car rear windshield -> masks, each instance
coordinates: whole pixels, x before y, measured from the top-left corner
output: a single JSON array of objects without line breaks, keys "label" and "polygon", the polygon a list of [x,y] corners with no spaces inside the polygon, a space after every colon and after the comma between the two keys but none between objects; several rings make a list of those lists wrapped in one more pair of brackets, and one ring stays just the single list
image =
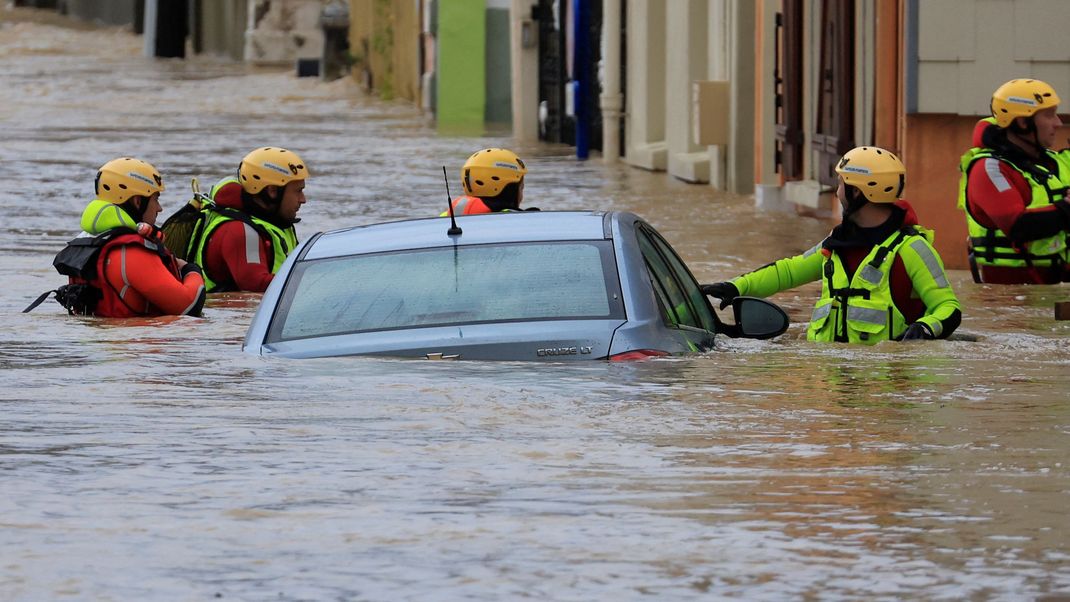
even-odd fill
[{"label": "car rear windshield", "polygon": [[624,314],[612,246],[609,241],[572,241],[560,242],[465,246],[362,255],[298,262],[287,283],[267,337],[267,342],[349,333],[475,323],[544,320],[623,319]]}]

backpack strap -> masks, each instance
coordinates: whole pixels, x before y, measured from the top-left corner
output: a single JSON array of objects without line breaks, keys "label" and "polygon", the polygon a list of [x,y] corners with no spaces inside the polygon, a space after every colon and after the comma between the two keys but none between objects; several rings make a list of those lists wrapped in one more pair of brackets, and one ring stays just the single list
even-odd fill
[{"label": "backpack strap", "polygon": [[58,290],[50,290],[43,293],[32,302],[29,306],[24,309],[21,313],[27,313],[31,311],[37,307],[47,299],[49,295],[54,294],[58,294]]}]

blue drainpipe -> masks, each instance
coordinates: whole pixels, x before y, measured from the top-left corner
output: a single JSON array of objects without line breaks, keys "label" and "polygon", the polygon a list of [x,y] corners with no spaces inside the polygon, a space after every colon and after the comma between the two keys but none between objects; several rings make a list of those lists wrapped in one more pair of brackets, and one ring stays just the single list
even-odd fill
[{"label": "blue drainpipe", "polygon": [[574,100],[576,157],[581,160],[586,160],[589,155],[588,126],[589,118],[586,101],[592,93],[592,85],[589,42],[590,38],[588,31],[590,18],[589,0],[573,0],[572,4],[574,29],[573,33],[574,45],[574,70],[575,88]]}]

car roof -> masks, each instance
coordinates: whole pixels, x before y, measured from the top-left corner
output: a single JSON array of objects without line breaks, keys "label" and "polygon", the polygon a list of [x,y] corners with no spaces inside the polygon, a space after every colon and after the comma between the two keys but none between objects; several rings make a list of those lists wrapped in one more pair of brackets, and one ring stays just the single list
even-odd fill
[{"label": "car roof", "polygon": [[452,237],[447,234],[450,224],[449,218],[430,218],[381,223],[326,232],[318,236],[305,250],[302,259],[309,260],[360,254],[460,245],[573,240],[601,240],[610,238],[607,214],[612,219],[619,219],[628,214],[623,212],[542,211],[538,212],[515,212],[462,216],[457,217],[457,224],[462,230],[462,234]]}]

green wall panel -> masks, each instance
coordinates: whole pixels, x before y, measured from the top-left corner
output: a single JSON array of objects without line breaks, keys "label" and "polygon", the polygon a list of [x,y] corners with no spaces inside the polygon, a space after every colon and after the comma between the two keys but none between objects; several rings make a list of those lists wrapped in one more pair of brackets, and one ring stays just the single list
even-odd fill
[{"label": "green wall panel", "polygon": [[487,9],[486,16],[487,29],[486,44],[486,105],[485,118],[488,123],[511,124],[512,117],[511,104],[510,24],[508,9],[492,9]]},{"label": "green wall panel", "polygon": [[481,130],[484,122],[486,99],[486,0],[440,0],[437,4],[438,29],[437,42],[437,128],[453,131],[470,129]]}]

